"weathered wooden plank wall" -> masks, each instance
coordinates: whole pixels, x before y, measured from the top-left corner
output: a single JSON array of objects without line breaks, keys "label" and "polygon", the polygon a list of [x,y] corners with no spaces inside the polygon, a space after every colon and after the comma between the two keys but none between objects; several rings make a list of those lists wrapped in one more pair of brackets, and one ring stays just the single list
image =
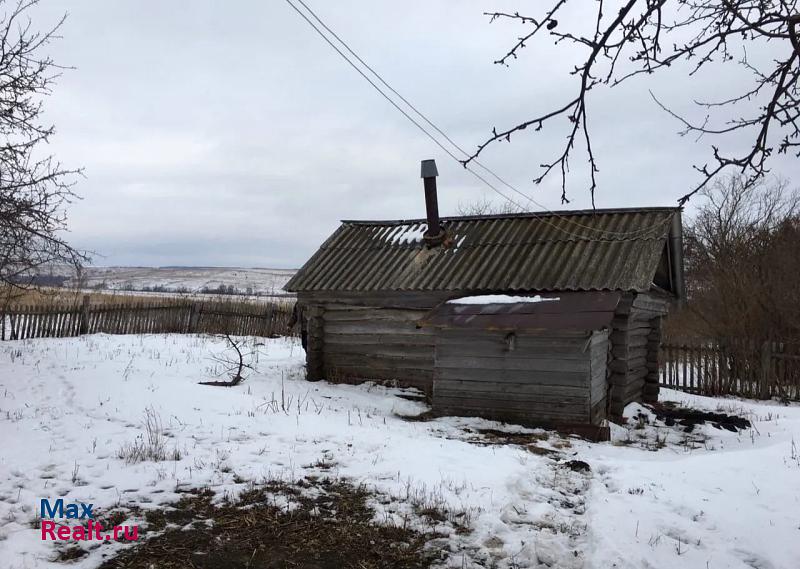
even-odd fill
[{"label": "weathered wooden plank wall", "polygon": [[[576,359],[574,347],[557,338],[549,344],[527,342],[525,333],[518,338],[527,351],[525,358],[505,357],[502,369],[496,369],[498,342],[497,335],[489,331],[463,332],[417,328],[417,322],[448,294],[401,293],[389,295],[378,293],[343,295],[322,292],[302,293],[299,300],[309,306],[308,371],[310,378],[338,381],[355,381],[367,379],[392,380],[432,393],[435,374],[442,405],[447,398],[471,399],[473,408],[485,410],[490,392],[507,401],[511,412],[537,405],[565,421],[596,422],[610,414],[618,416],[629,402],[642,399],[644,393],[652,401],[658,394],[658,348],[660,341],[660,317],[667,312],[667,300],[649,295],[625,294],[610,333]],[[560,402],[548,398],[551,377],[574,384],[560,384],[564,391]],[[496,370],[496,385],[486,385],[487,370]],[[528,399],[509,400],[514,389]],[[568,390],[580,384],[580,395]],[[573,401],[562,397],[579,397],[580,405]],[[469,334],[468,342],[457,333]],[[531,373],[536,373],[536,381],[531,381]]]},{"label": "weathered wooden plank wall", "polygon": [[[438,332],[435,350],[435,377],[433,387],[433,406],[438,412],[462,415],[473,415],[503,420],[542,424],[573,423],[587,425],[590,421],[592,359],[591,340],[587,335],[579,336],[541,336],[517,332],[511,350],[506,332],[443,329]],[[597,351],[607,350],[606,345],[601,341]]]},{"label": "weathered wooden plank wall", "polygon": [[315,331],[313,347],[317,348],[319,339],[315,336],[321,334],[323,376],[330,380],[366,379],[397,380],[403,384],[430,392],[433,378],[433,331],[417,328],[417,322],[427,311],[401,308],[376,308],[337,304],[326,304],[322,313],[321,331]]}]

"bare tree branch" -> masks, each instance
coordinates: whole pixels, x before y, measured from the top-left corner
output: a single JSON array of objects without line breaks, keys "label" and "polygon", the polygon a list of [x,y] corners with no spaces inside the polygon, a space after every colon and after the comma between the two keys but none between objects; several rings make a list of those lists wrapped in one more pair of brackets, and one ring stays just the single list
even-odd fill
[{"label": "bare tree branch", "polygon": [[[566,29],[566,0],[551,1],[541,16],[489,11],[490,22],[513,21],[531,27],[496,63],[507,66],[538,38],[548,38],[586,50],[581,63],[570,72],[580,78],[575,92],[550,110],[505,129],[493,128],[491,134],[463,164],[472,162],[489,146],[500,140],[511,141],[512,136],[531,127],[537,132],[558,117],[565,116],[570,123],[564,145],[553,160],[541,164],[542,172],[532,180],[538,184],[556,168],[561,174],[562,202],[567,202],[567,175],[570,156],[579,146],[585,152],[590,170],[590,191],[594,203],[598,169],[587,121],[587,102],[593,89],[603,86],[612,88],[638,75],[649,75],[685,63],[690,77],[710,66],[739,65],[752,73],[752,85],[740,92],[734,92],[718,102],[695,102],[709,113],[702,123],[696,123],[670,109],[652,95],[657,104],[684,126],[680,134],[696,133],[698,139],[706,135],[720,139],[711,145],[711,161],[692,166],[700,176],[698,183],[677,201],[682,204],[706,187],[724,170],[734,167],[750,186],[768,172],[769,159],[777,153],[793,153],[800,157],[800,16],[796,0],[621,0],[612,12],[602,0],[597,1],[593,34],[586,36],[577,31],[583,23],[574,18],[573,29]],[[752,64],[747,59],[747,45],[778,44],[771,51],[779,55],[769,64]],[[721,149],[738,132],[750,135],[751,145],[745,152],[729,152]],[[743,54],[740,59],[733,55],[739,48]],[[674,38],[671,48],[666,42]]]}]

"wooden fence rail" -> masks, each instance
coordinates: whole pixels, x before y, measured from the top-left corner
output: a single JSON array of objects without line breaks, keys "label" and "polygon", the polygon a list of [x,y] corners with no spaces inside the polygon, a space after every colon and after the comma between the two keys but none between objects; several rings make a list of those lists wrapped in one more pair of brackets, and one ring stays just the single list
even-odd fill
[{"label": "wooden fence rail", "polygon": [[116,304],[92,304],[88,296],[80,303],[15,306],[0,310],[0,340],[20,340],[34,338],[56,338],[98,333],[119,334],[174,333],[198,333],[265,336],[293,334],[288,324],[291,314],[291,305],[287,303],[256,304],[243,301],[194,301],[174,300],[154,302],[135,301]]},{"label": "wooden fence rail", "polygon": [[711,341],[700,343],[683,343],[675,342],[662,345],[660,357],[660,386],[709,396],[730,395],[764,399],[775,397],[791,400],[800,400],[800,345],[782,342],[766,342],[759,344],[748,342],[719,343]]}]

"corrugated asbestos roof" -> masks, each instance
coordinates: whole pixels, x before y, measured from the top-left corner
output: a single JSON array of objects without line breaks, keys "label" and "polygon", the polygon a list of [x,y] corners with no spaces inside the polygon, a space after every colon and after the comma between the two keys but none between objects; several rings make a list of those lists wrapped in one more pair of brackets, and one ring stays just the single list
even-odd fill
[{"label": "corrugated asbestos roof", "polygon": [[649,290],[670,230],[670,223],[679,208],[648,208],[644,209],[594,210],[525,214],[442,218],[442,225],[449,237],[444,245],[429,250],[421,237],[427,227],[426,220],[372,221],[345,221],[285,286],[287,291],[452,291],[457,292],[488,291],[511,292],[568,290]]}]

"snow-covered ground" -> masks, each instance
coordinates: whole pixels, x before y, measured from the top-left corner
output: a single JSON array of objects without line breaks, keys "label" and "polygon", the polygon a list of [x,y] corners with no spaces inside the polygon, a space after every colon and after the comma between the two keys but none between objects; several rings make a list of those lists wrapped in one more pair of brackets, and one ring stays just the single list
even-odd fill
[{"label": "snow-covered ground", "polygon": [[[414,422],[399,417],[426,411],[425,405],[402,398],[403,390],[368,385],[352,386],[305,382],[302,370],[303,350],[291,339],[264,340],[253,375],[235,388],[200,386],[196,382],[213,378],[217,365],[210,357],[225,350],[223,340],[177,335],[131,336],[96,336],[0,343],[0,566],[11,568],[55,567],[53,542],[43,542],[35,525],[40,498],[57,498],[94,503],[96,513],[133,502],[146,509],[176,500],[182,487],[209,487],[222,496],[264,479],[297,479],[309,474],[346,477],[366,484],[377,493],[374,505],[382,523],[391,523],[410,513],[410,503],[435,505],[472,530],[459,533],[446,521],[438,529],[448,534],[449,563],[456,567],[476,567],[699,568],[794,568],[800,566],[800,448],[800,407],[729,399],[712,399],[665,391],[661,398],[716,411],[746,413],[754,428],[734,433],[704,425],[687,435],[676,427],[655,427],[642,421],[614,427],[612,443],[596,443],[474,419],[444,418]],[[119,457],[120,449],[138,440],[146,413],[161,419],[169,451],[178,450],[181,459],[130,464]],[[71,565],[83,568],[96,567],[118,544],[99,547]],[[508,443],[487,429],[529,434]],[[592,471],[569,468],[569,460],[586,461]],[[627,413],[648,416],[648,412],[633,404]]]}]

